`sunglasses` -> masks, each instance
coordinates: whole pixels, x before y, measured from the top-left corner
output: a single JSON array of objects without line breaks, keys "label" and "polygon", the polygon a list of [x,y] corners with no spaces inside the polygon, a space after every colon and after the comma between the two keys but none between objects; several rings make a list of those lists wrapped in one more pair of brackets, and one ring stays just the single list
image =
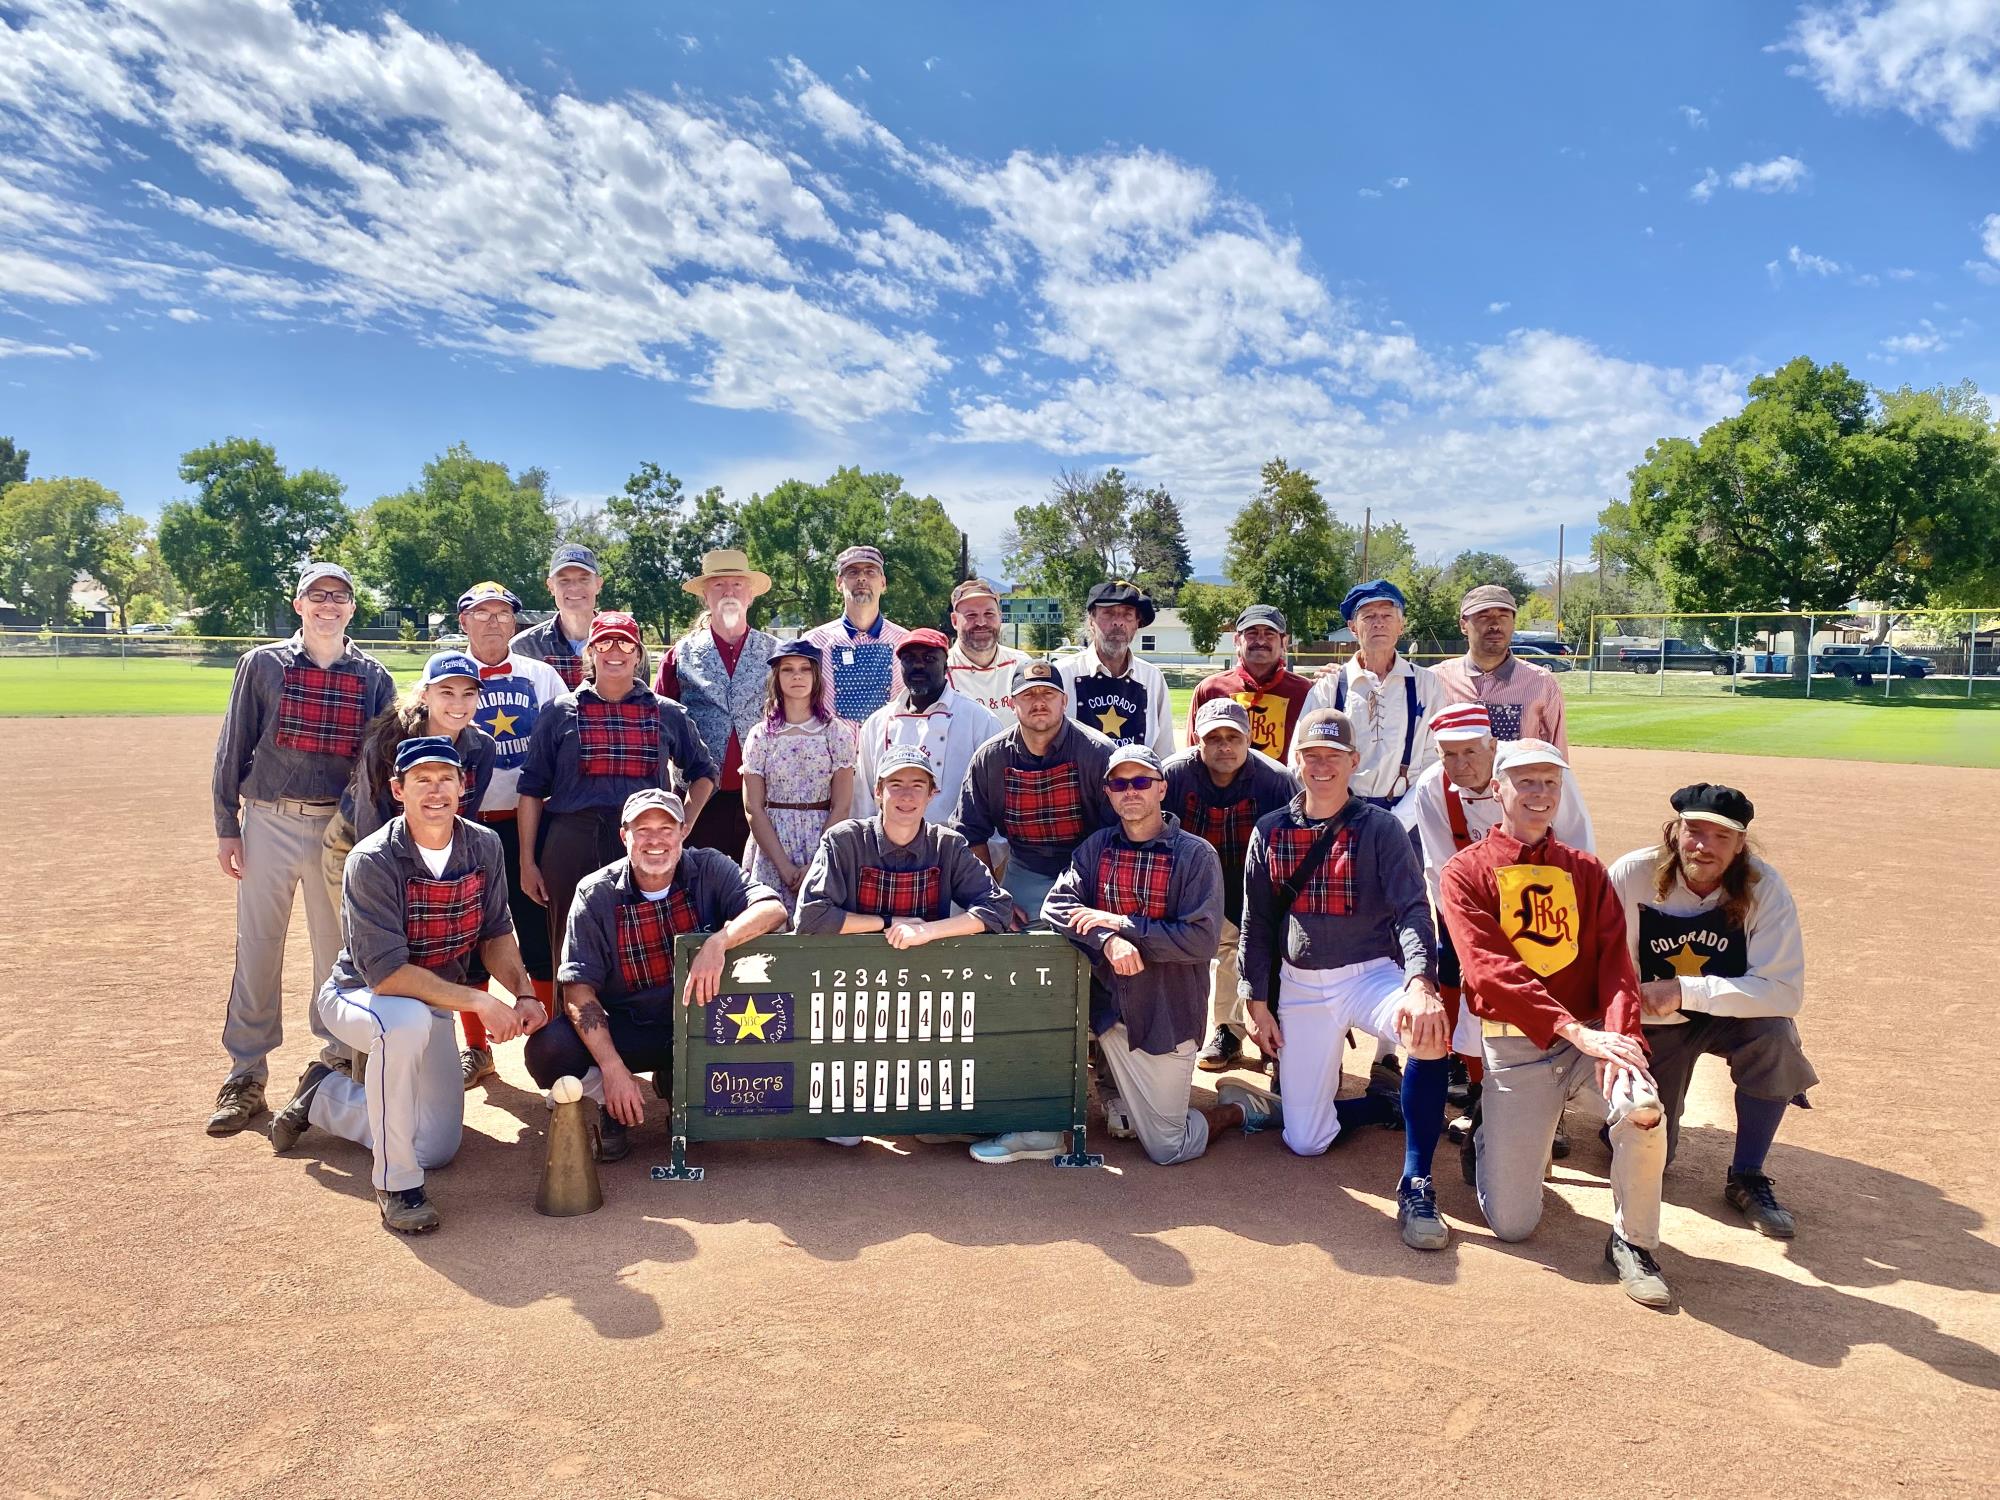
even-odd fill
[{"label": "sunglasses", "polygon": [[334,604],[338,605],[352,603],[354,597],[350,592],[322,589],[310,589],[302,596],[309,602],[315,604]]},{"label": "sunglasses", "polygon": [[1144,775],[1129,777],[1111,777],[1106,780],[1106,786],[1111,792],[1144,791],[1160,783],[1162,778]]}]

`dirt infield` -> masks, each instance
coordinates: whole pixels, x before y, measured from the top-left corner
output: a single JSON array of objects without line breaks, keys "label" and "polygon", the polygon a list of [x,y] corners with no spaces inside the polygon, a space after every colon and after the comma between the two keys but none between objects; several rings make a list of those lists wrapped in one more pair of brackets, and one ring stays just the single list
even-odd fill
[{"label": "dirt infield", "polygon": [[[0,972],[5,974],[5,1323],[0,1492],[60,1495],[521,1495],[554,1484],[619,1496],[1262,1495],[1325,1489],[1365,1495],[1993,1494],[2000,1485],[2000,1260],[1989,1102],[1996,772],[1595,750],[1577,756],[1604,851],[1619,853],[1656,833],[1668,788],[1696,778],[1733,780],[1756,798],[1764,844],[1799,893],[1811,971],[1803,1032],[1824,1084],[1782,1132],[1770,1166],[1803,1229],[1789,1249],[1743,1230],[1720,1200],[1731,1130],[1720,1065],[1703,1064],[1667,1195],[1662,1261],[1681,1303],[1664,1316],[1626,1302],[1600,1262],[1609,1200],[1595,1130],[1581,1127],[1535,1240],[1496,1244],[1451,1163],[1439,1175],[1455,1245],[1434,1257],[1405,1250],[1393,1227],[1398,1138],[1374,1131],[1313,1162],[1290,1158],[1274,1137],[1228,1137],[1190,1166],[1156,1169],[1129,1143],[1111,1143],[1112,1173],[981,1167],[948,1146],[703,1145],[703,1184],[652,1184],[664,1127],[651,1117],[592,1218],[550,1222],[531,1211],[545,1111],[510,1044],[498,1080],[469,1101],[466,1147],[431,1183],[445,1228],[414,1242],[379,1229],[362,1151],[316,1132],[279,1160],[257,1127],[220,1142],[200,1130],[224,1065],[217,1038],[231,955],[231,888],[215,867],[206,787],[213,719],[0,721],[14,811],[0,864]],[[278,1103],[307,1056],[303,917],[291,948],[287,1046],[272,1068]]]}]

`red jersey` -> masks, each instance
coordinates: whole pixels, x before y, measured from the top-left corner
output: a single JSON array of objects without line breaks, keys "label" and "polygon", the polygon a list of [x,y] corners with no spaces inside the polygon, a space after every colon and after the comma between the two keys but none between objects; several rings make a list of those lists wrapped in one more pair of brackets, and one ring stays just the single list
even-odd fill
[{"label": "red jersey", "polygon": [[1190,707],[1187,743],[1196,744],[1193,728],[1194,715],[1205,702],[1218,698],[1230,698],[1244,706],[1251,723],[1251,747],[1284,764],[1292,736],[1312,687],[1311,681],[1282,667],[1272,678],[1259,682],[1238,666],[1203,679],[1194,691]]},{"label": "red jersey", "polygon": [[1603,865],[1593,856],[1546,836],[1534,846],[1524,845],[1501,826],[1452,857],[1441,872],[1442,914],[1463,970],[1464,994],[1475,1015],[1513,1024],[1544,1050],[1555,1044],[1557,1027],[1573,1021],[1643,1039],[1640,999],[1629,950],[1622,902]]}]

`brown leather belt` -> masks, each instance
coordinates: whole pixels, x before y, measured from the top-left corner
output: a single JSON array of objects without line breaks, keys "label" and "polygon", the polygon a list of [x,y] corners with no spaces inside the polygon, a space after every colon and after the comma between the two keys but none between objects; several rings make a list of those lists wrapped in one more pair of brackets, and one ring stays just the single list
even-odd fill
[{"label": "brown leather belt", "polygon": [[482,810],[478,815],[480,821],[488,824],[512,821],[517,821],[517,808],[501,808],[500,809]]},{"label": "brown leather belt", "polygon": [[831,801],[825,801],[810,803],[802,803],[767,801],[763,804],[766,810],[808,811],[821,811],[830,810]]}]

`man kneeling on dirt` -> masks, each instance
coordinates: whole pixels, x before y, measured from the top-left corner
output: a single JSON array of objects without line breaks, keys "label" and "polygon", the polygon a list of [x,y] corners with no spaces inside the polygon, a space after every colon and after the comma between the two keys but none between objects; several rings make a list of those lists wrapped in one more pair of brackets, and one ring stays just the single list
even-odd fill
[{"label": "man kneeling on dirt", "polygon": [[583,879],[571,906],[558,971],[564,1013],[528,1044],[525,1059],[529,1073],[545,1090],[563,1075],[574,1075],[602,1108],[595,1156],[602,1162],[618,1161],[629,1152],[629,1129],[642,1123],[645,1106],[633,1073],[651,1072],[656,1094],[667,1099],[671,1062],[674,949],[678,935],[708,933],[690,968],[681,1003],[707,1003],[718,994],[726,952],[785,926],[788,912],[776,892],[749,879],[731,858],[713,849],[685,847],[687,817],[679,796],[651,787],[631,794],[622,806],[620,835],[628,855]]},{"label": "man kneeling on dirt", "polygon": [[1806,1104],[1805,1092],[1819,1080],[1805,1055],[1794,1018],[1802,1006],[1804,963],[1799,917],[1792,895],[1779,873],[1750,849],[1747,828],[1755,809],[1745,794],[1726,786],[1698,782],[1675,792],[1669,800],[1677,816],[1664,827],[1660,843],[1628,854],[1611,867],[1610,876],[1623,902],[1638,975],[1648,1044],[1668,1129],[1667,1160],[1674,1158],[1689,1081],[1700,1055],[1725,1057],[1735,1086],[1736,1138],[1724,1196],[1759,1233],[1788,1241],[1796,1232],[1793,1216],[1777,1200],[1763,1164],[1789,1103]]},{"label": "man kneeling on dirt", "polygon": [[[358,843],[346,861],[342,906],[344,945],[317,1000],[321,1019],[335,1038],[367,1057],[365,1084],[315,1061],[307,1068],[291,1101],[272,1123],[273,1150],[288,1151],[311,1124],[372,1149],[376,1200],[386,1227],[411,1235],[435,1229],[441,1220],[425,1193],[425,1170],[451,1161],[461,1141],[465,1092],[456,1039],[455,1014],[470,1011],[483,1021],[492,1040],[505,1041],[540,1028],[547,1020],[516,942],[501,843],[491,830],[458,816],[465,770],[451,739],[426,735],[402,741],[390,786],[404,812]],[[487,971],[517,997],[513,1005],[465,982],[475,951]]]}]

